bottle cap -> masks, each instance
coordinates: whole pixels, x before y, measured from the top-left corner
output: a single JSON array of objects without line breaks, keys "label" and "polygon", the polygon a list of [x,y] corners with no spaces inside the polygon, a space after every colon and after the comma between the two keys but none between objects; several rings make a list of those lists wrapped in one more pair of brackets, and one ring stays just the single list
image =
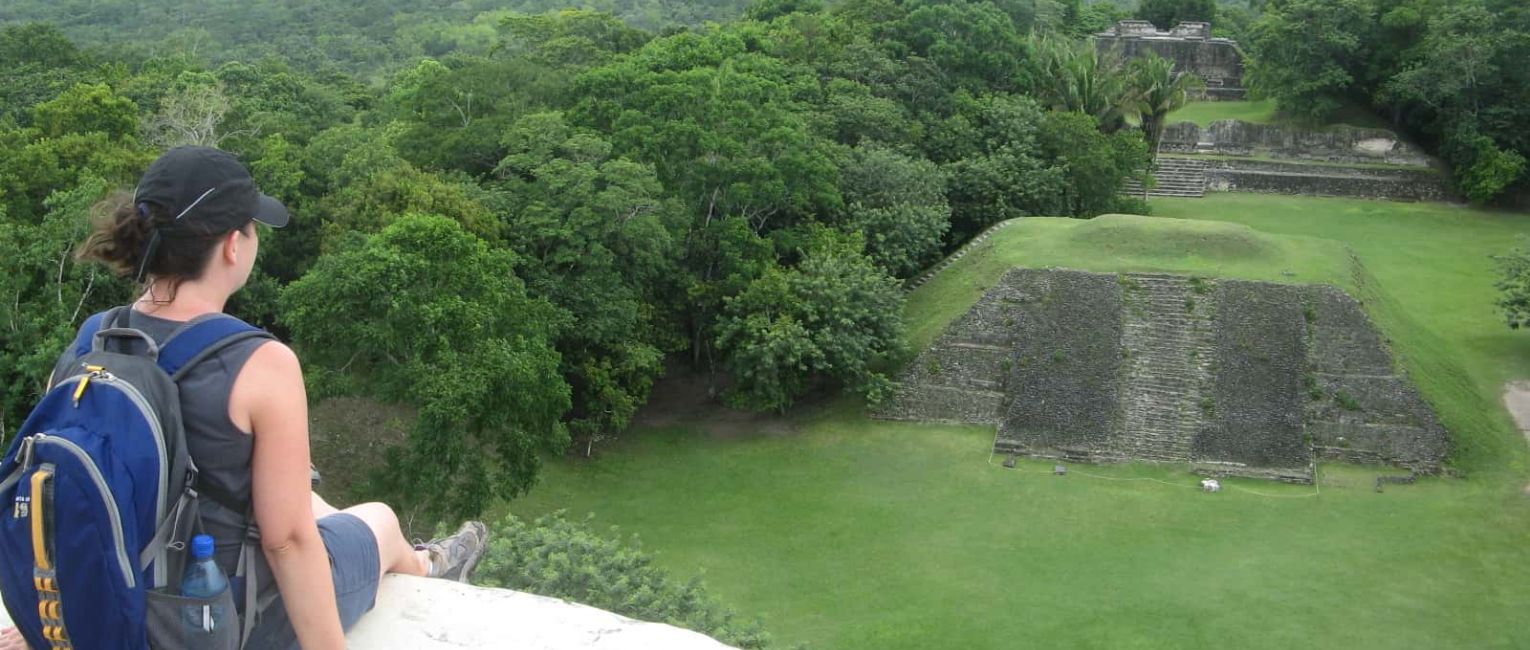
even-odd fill
[{"label": "bottle cap", "polygon": [[194,536],[192,542],[192,551],[193,557],[197,560],[202,560],[212,557],[214,550],[214,540],[210,535],[203,534]]}]

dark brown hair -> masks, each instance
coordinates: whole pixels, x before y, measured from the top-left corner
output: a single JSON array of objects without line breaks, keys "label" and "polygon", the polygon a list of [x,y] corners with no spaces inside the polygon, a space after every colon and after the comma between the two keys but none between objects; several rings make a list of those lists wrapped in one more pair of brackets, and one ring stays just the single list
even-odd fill
[{"label": "dark brown hair", "polygon": [[[120,191],[103,200],[92,209],[92,231],[76,252],[77,259],[101,261],[120,277],[134,279],[143,266],[142,282],[147,289],[153,279],[164,279],[170,281],[170,296],[155,298],[156,303],[173,301],[177,289],[182,282],[199,279],[204,273],[207,263],[222,238],[232,231],[204,232],[195,228],[175,227],[174,216],[157,204],[143,203],[134,204],[132,192]],[[147,249],[157,227],[160,238],[151,251]],[[147,252],[150,256],[145,265],[144,256]]]}]

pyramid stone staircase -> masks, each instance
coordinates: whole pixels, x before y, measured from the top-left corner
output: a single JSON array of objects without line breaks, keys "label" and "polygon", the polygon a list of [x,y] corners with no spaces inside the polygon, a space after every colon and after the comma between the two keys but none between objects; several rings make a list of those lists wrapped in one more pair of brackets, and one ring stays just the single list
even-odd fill
[{"label": "pyramid stone staircase", "polygon": [[[1155,167],[1156,186],[1146,192],[1150,196],[1202,198],[1207,186],[1207,169],[1208,165],[1207,161],[1184,158],[1160,157]],[[1123,194],[1140,196],[1143,192],[1142,184],[1134,180],[1128,180],[1123,187]]]},{"label": "pyramid stone staircase", "polygon": [[1155,274],[1134,274],[1123,296],[1126,310],[1122,344],[1128,356],[1125,365],[1128,389],[1123,392],[1124,424],[1122,432],[1112,440],[1110,454],[1120,460],[1140,460],[1179,462],[1192,460],[1194,439],[1205,416],[1203,403],[1211,378],[1211,367],[1217,352],[1215,331],[1208,315],[1214,313],[1214,296],[1207,281],[1179,276]]}]

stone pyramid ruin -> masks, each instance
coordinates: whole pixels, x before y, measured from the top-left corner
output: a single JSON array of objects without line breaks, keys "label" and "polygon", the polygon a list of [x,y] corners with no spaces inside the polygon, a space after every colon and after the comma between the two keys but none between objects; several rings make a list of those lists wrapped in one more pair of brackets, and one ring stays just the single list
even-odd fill
[{"label": "stone pyramid ruin", "polygon": [[996,425],[995,451],[1086,462],[1148,461],[1190,463],[1207,472],[1310,483],[1316,458],[1386,464],[1435,472],[1448,451],[1447,433],[1432,410],[1394,362],[1386,343],[1356,300],[1336,288],[1156,274],[1105,274],[1066,270],[1013,269],[905,369],[897,394],[875,415],[888,419]]}]

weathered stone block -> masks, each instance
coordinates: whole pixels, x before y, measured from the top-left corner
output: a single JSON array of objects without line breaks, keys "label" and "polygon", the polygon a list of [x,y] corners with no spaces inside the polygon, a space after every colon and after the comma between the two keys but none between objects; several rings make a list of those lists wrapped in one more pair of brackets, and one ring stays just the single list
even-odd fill
[{"label": "weathered stone block", "polygon": [[1213,401],[1207,410],[1209,417],[1195,443],[1196,458],[1264,467],[1299,468],[1310,466],[1310,453],[1303,438],[1301,376],[1305,361],[1304,325],[1299,286],[1224,280],[1218,283],[1218,352]]},{"label": "weathered stone block", "polygon": [[1116,276],[1072,271],[1051,271],[1050,290],[1037,302],[1026,305],[1014,331],[1014,361],[1008,376],[1008,393],[1012,397],[997,436],[1032,450],[1101,444],[1120,428],[1122,290]]}]

